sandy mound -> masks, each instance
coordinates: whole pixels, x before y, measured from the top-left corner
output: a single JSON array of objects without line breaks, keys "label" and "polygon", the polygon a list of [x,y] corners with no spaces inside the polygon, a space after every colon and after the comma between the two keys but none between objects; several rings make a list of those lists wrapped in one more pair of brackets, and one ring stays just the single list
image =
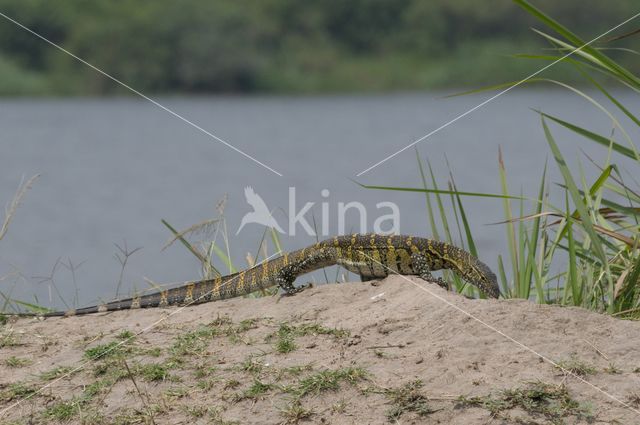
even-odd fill
[{"label": "sandy mound", "polygon": [[[58,319],[20,319],[0,327],[0,423],[145,423],[168,424],[191,423],[392,423],[623,423],[640,423],[637,407],[640,402],[640,323],[622,321],[575,308],[536,305],[522,301],[469,300],[417,279],[411,280],[544,356],[571,368],[590,382],[632,407],[625,407],[580,380],[569,376],[534,354],[396,275],[375,287],[367,283],[327,285],[287,298],[236,299],[186,308],[140,310]],[[130,340],[126,339],[159,321],[155,327]],[[27,395],[32,397],[8,409]],[[103,353],[100,360],[86,360]]]}]

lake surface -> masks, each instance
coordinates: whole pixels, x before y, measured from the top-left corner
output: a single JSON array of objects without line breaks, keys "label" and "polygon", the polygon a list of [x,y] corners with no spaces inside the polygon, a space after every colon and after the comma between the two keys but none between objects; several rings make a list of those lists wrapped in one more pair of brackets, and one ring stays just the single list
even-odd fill
[{"label": "lake surface", "polygon": [[[296,212],[307,202],[315,203],[305,216],[311,224],[313,215],[319,228],[325,219],[330,235],[338,231],[338,202],[360,202],[366,207],[368,232],[376,218],[390,210],[376,208],[377,202],[394,202],[400,210],[400,232],[431,236],[423,195],[362,189],[352,181],[379,185],[421,187],[415,149],[409,149],[358,178],[356,174],[486,99],[486,95],[443,99],[444,93],[351,96],[291,97],[210,97],[157,99],[163,104],[284,175],[276,175],[146,101],[133,98],[44,100],[34,99],[0,100],[0,121],[2,152],[0,159],[0,203],[10,201],[23,175],[42,174],[18,211],[4,240],[0,241],[0,277],[12,272],[21,275],[0,281],[0,292],[48,306],[64,307],[47,277],[58,259],[68,266],[59,265],[54,274],[55,286],[67,303],[85,304],[114,296],[120,272],[116,244],[143,248],[130,257],[124,273],[121,293],[148,287],[144,276],[159,284],[200,278],[200,268],[193,256],[179,242],[162,251],[170,235],[161,218],[180,229],[217,216],[216,204],[226,196],[225,218],[230,238],[230,255],[237,266],[244,266],[247,252],[255,253],[265,228],[257,224],[248,224],[236,235],[242,217],[252,209],[245,202],[244,187],[251,186],[274,212],[274,217],[286,229],[290,187],[296,187]],[[459,190],[499,193],[498,149],[501,145],[513,194],[536,195],[545,159],[551,159],[538,116],[530,108],[541,109],[604,134],[611,133],[611,121],[583,99],[567,92],[519,90],[515,89],[417,145],[420,156],[432,164],[439,183],[445,187],[449,179],[448,160]],[[486,225],[503,219],[502,201],[493,199],[464,198],[464,204],[483,260],[495,269],[498,254],[506,252],[504,227]],[[566,156],[577,161],[580,147],[595,158],[604,158],[606,151],[555,127],[554,132]],[[298,227],[295,235],[281,238],[285,249],[300,248],[316,240]],[[351,210],[345,223],[346,230],[360,230],[358,216]],[[640,110],[639,98],[625,95],[620,97],[631,110]],[[561,181],[554,164],[550,162],[553,182]],[[587,177],[596,175],[583,156]],[[81,265],[72,276],[68,263]]]}]

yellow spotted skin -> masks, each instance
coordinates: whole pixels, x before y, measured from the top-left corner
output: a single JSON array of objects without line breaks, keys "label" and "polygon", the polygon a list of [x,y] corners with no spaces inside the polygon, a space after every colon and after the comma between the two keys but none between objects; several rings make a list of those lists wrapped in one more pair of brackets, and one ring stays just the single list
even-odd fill
[{"label": "yellow spotted skin", "polygon": [[76,315],[117,310],[206,303],[212,301],[233,298],[278,285],[287,293],[292,294],[300,290],[292,285],[299,276],[327,266],[339,265],[360,276],[363,281],[383,278],[390,274],[417,275],[427,280],[446,285],[441,279],[434,279],[429,272],[444,269],[451,270],[490,297],[497,298],[500,294],[495,276],[487,266],[469,253],[461,249],[443,242],[415,236],[367,234],[355,234],[334,237],[297,251],[291,252],[237,273],[212,279],[186,283],[180,286],[145,295],[65,312],[48,313],[44,316]]}]

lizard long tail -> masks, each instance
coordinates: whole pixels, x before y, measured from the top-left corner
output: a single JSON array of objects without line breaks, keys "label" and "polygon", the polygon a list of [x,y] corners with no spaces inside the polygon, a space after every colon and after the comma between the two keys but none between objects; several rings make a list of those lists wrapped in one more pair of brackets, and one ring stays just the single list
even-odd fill
[{"label": "lizard long tail", "polygon": [[177,287],[159,291],[145,295],[137,296],[86,307],[64,311],[55,311],[43,313],[17,313],[8,315],[23,317],[53,317],[83,315],[101,312],[106,312],[142,308],[148,308],[179,305],[198,304],[219,299],[227,298],[227,294],[219,291],[215,292],[215,288],[221,288],[225,286],[227,282],[231,281],[237,277],[238,273],[227,275],[220,278],[186,283]]}]

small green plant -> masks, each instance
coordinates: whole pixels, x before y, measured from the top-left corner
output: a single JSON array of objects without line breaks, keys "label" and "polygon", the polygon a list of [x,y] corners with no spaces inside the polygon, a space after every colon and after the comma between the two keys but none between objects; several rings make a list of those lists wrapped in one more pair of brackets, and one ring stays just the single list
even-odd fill
[{"label": "small green plant", "polygon": [[9,347],[13,347],[21,345],[19,338],[11,329],[6,331],[0,331],[0,348]]},{"label": "small green plant", "polygon": [[128,330],[124,330],[118,334],[117,337],[118,339],[123,340],[128,340],[132,339],[135,335],[134,333]]},{"label": "small green plant", "polygon": [[29,359],[23,358],[19,358],[15,356],[11,356],[4,361],[5,365],[12,368],[21,368],[29,365],[33,363],[33,361]]},{"label": "small green plant", "polygon": [[614,363],[609,363],[609,364],[604,370],[605,373],[612,374],[618,374],[622,373],[621,369],[617,367]]},{"label": "small green plant", "polygon": [[397,422],[404,413],[409,412],[413,412],[422,417],[430,414],[435,411],[429,407],[427,397],[423,395],[420,391],[423,385],[422,380],[417,380],[408,383],[398,388],[386,389],[384,393],[391,405],[386,414],[389,421]]},{"label": "small green plant", "polygon": [[276,343],[275,348],[278,353],[284,354],[289,353],[296,350],[296,346],[294,341],[293,338],[289,337],[279,337]]},{"label": "small green plant", "polygon": [[68,421],[80,413],[83,404],[85,404],[85,400],[78,398],[74,398],[70,400],[57,402],[45,409],[42,415],[48,419],[60,421]]},{"label": "small green plant", "polygon": [[0,391],[0,401],[11,401],[16,399],[20,399],[33,396],[36,392],[36,390],[33,386],[23,383],[16,383],[10,384],[6,390]]},{"label": "small green plant", "polygon": [[205,379],[201,380],[197,380],[196,387],[201,390],[206,392],[211,390],[215,385],[217,381],[216,379]]},{"label": "small green plant", "polygon": [[344,381],[352,384],[358,381],[365,379],[368,375],[365,369],[358,367],[349,367],[336,370],[324,370],[308,376],[300,380],[294,392],[298,397],[303,397],[310,394],[318,394],[326,391],[339,389],[340,383]]},{"label": "small green plant", "polygon": [[298,399],[294,399],[289,403],[285,406],[278,409],[283,419],[283,424],[296,424],[303,420],[311,417],[314,413],[313,409],[307,409],[303,407],[301,401]]},{"label": "small green plant", "polygon": [[341,399],[335,403],[331,406],[331,411],[335,413],[339,413],[340,414],[345,412],[349,404],[345,399]]},{"label": "small green plant", "polygon": [[109,377],[105,379],[99,379],[90,384],[86,386],[83,393],[83,397],[90,399],[102,393],[112,387],[115,382],[119,378],[115,377]]},{"label": "small green plant", "polygon": [[91,348],[87,349],[84,354],[86,358],[91,360],[104,359],[110,357],[115,357],[123,354],[124,352],[123,343],[114,341],[106,344],[101,344]]},{"label": "small green plant", "polygon": [[162,364],[146,364],[140,366],[136,372],[144,379],[147,381],[164,381],[170,378],[169,372],[166,366]]},{"label": "small green plant", "polygon": [[310,335],[330,335],[337,339],[345,338],[349,336],[349,331],[347,330],[335,328],[329,328],[317,323],[309,323],[296,326],[283,321],[280,325],[276,333],[268,336],[266,340],[270,340],[276,338],[275,348],[278,353],[288,353],[296,350],[295,338]]},{"label": "small green plant", "polygon": [[168,389],[164,391],[164,395],[169,398],[172,399],[180,399],[188,396],[190,392],[188,388],[183,386],[179,387],[178,387],[173,386]]},{"label": "small green plant", "polygon": [[246,358],[239,366],[238,368],[244,372],[248,372],[255,375],[260,373],[264,369],[264,364],[257,360],[255,356],[251,355]]},{"label": "small green plant", "polygon": [[46,381],[50,381],[73,372],[73,368],[68,366],[59,366],[47,371],[40,374],[40,379]]},{"label": "small green plant", "polygon": [[200,379],[214,375],[217,370],[218,369],[214,366],[209,366],[205,364],[199,364],[201,365],[196,365],[195,368],[194,376],[196,379]]},{"label": "small green plant", "polygon": [[268,383],[263,382],[258,379],[254,379],[254,380],[251,386],[241,394],[236,397],[236,401],[247,399],[256,399],[261,397],[273,388],[273,385]]},{"label": "small green plant", "polygon": [[162,348],[158,347],[154,347],[145,350],[141,353],[153,357],[159,357],[162,353]]},{"label": "small green plant", "polygon": [[219,335],[220,334],[220,330],[217,325],[210,325],[201,325],[195,330],[179,336],[176,338],[174,343],[170,350],[175,357],[182,357],[202,354],[208,345],[211,339]]},{"label": "small green plant", "polygon": [[203,417],[207,414],[209,410],[207,407],[198,405],[194,405],[190,406],[183,406],[182,409],[184,412],[190,416],[195,419],[198,419]]},{"label": "small green plant", "polygon": [[568,359],[557,362],[557,368],[567,371],[575,375],[580,376],[584,376],[596,373],[596,368],[579,359],[574,355]]},{"label": "small green plant", "polygon": [[298,376],[302,374],[302,373],[306,371],[310,371],[313,369],[313,365],[309,362],[308,364],[302,365],[291,366],[280,369],[278,369],[277,374],[278,380],[284,375]]}]

